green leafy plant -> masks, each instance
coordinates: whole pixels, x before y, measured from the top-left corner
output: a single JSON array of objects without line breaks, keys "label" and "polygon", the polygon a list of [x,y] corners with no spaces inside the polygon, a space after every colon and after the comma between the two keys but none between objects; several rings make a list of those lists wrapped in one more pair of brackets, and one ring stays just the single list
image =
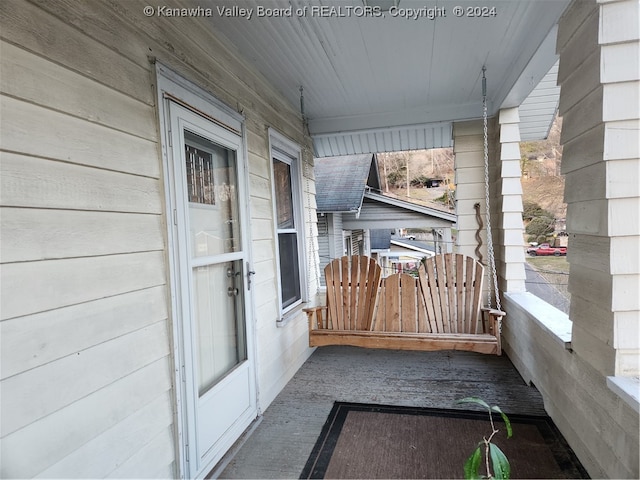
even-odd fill
[{"label": "green leafy plant", "polygon": [[[493,437],[500,431],[495,427],[492,412],[496,412],[500,414],[506,426],[507,438],[512,437],[512,429],[510,421],[506,414],[497,406],[491,406],[481,399],[476,397],[467,397],[455,402],[456,404],[471,403],[477,404],[487,408],[492,431],[488,438],[483,436],[483,440],[478,443],[477,447],[464,464],[464,469],[465,479],[510,479],[510,465],[506,456],[503,452],[496,444],[492,443]],[[481,476],[480,471],[483,464],[486,470],[486,476]]]}]

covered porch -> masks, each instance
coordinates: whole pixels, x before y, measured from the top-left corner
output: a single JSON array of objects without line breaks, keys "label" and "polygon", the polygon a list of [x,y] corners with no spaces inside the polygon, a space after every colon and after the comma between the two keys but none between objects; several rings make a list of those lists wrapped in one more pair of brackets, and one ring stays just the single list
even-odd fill
[{"label": "covered porch", "polygon": [[[210,475],[219,478],[299,478],[301,473],[335,401],[400,406],[451,408],[469,408],[454,405],[454,401],[470,396],[479,396],[492,405],[498,405],[507,413],[546,415],[542,397],[535,387],[526,384],[506,356],[496,356],[465,352],[421,352],[378,350],[370,350],[354,347],[333,346],[318,348],[298,371],[261,417]],[[473,449],[476,439],[469,439],[469,452]]]},{"label": "covered porch", "polygon": [[[483,220],[491,216],[492,240],[483,232],[481,252],[486,260],[488,242],[495,247],[496,275],[503,309],[507,312],[502,331],[504,349],[524,381],[536,385],[545,408],[593,477],[633,477],[638,475],[638,309],[637,292],[640,264],[637,255],[640,229],[637,182],[629,180],[632,171],[637,172],[638,153],[638,1],[601,0],[565,2],[499,2],[499,20],[440,18],[428,26],[409,23],[375,24],[374,19],[334,18],[324,23],[308,17],[292,23],[264,21],[261,29],[244,30],[241,21],[216,24],[293,103],[300,103],[303,128],[312,136],[314,157],[453,146],[455,157],[457,236],[454,251],[473,256],[478,243],[475,204],[480,203]],[[555,112],[564,117],[562,144],[568,218],[571,306],[568,316],[525,290],[520,141],[545,137]],[[483,66],[487,66],[487,124],[482,123]],[[277,48],[261,57],[257,39],[269,38]],[[364,2],[383,6],[388,15],[398,11],[398,2]],[[398,65],[398,60],[414,56],[416,60]],[[411,55],[398,45],[413,46]],[[309,301],[322,302],[321,293]],[[393,34],[379,35],[384,27]],[[325,353],[315,352],[311,362]],[[486,186],[490,202],[484,203]]]},{"label": "covered porch", "polygon": [[[230,478],[297,478],[334,400],[450,408],[455,399],[474,394],[516,413],[548,413],[593,478],[639,478],[640,272],[640,20],[640,0],[495,0],[495,8],[477,0],[441,1],[429,12],[418,0],[278,0],[177,0],[154,7],[145,1],[89,2],[1,1],[2,219],[2,467],[2,477],[200,478],[218,464],[212,475]],[[310,349],[304,308],[322,303],[314,158],[441,147],[454,148],[456,196],[454,252],[476,257],[478,226],[476,203],[491,235],[481,233],[481,252],[486,262],[488,244],[495,247],[496,279],[503,310],[502,357],[458,353],[374,351],[343,348]],[[225,221],[239,250],[216,254],[216,278],[241,282],[216,288],[206,320],[219,321],[217,303],[239,295],[245,300],[223,319],[237,330],[226,346],[242,344],[228,373],[243,373],[200,394],[198,349],[214,342],[198,334],[193,269],[188,223],[188,198],[170,189],[186,189],[186,139],[201,135],[236,159],[237,199],[222,174],[208,180],[210,191],[222,193],[220,200],[204,206],[213,211],[233,197],[236,204]],[[563,117],[563,173],[566,183],[570,308],[565,314],[526,291],[520,141],[543,138],[556,112]],[[213,425],[227,406],[238,406],[231,429]],[[242,268],[242,277],[222,265],[232,261]]]}]

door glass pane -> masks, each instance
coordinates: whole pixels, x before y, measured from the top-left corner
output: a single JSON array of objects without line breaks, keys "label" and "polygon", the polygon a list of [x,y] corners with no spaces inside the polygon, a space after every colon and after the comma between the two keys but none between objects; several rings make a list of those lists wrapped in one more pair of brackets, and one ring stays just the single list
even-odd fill
[{"label": "door glass pane", "polygon": [[197,329],[197,342],[199,365],[199,394],[202,395],[221,379],[236,365],[247,358],[244,324],[243,291],[243,274],[242,261],[234,261],[193,268],[194,300],[194,311]]},{"label": "door glass pane", "polygon": [[293,203],[291,181],[291,169],[289,164],[274,159],[274,176],[276,196],[277,220],[279,229],[287,229],[294,228]]},{"label": "door glass pane", "polygon": [[190,229],[193,256],[199,257],[239,251],[241,243],[239,227],[236,164],[236,156],[234,151],[227,149],[189,132],[185,131],[185,153],[186,195],[189,203]]}]

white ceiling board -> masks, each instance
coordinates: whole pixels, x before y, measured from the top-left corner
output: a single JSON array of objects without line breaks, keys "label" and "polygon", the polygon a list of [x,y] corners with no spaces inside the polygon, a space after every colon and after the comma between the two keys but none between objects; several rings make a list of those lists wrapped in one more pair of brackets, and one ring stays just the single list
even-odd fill
[{"label": "white ceiling board", "polygon": [[557,84],[558,62],[556,62],[538,85],[529,95],[519,107],[521,140],[526,141],[545,139],[548,135],[553,120],[557,110],[560,93],[560,88]]},{"label": "white ceiling board", "polygon": [[[304,87],[305,114],[312,134],[343,133],[390,127],[397,128],[415,125],[479,118],[482,114],[482,66],[486,64],[488,102],[491,115],[500,107],[519,105],[557,60],[554,49],[555,26],[569,0],[496,0],[492,1],[402,0],[399,8],[420,8],[434,6],[447,13],[445,17],[409,19],[394,17],[387,11],[380,17],[346,15],[345,7],[363,7],[363,0],[202,0],[206,5],[251,8],[254,12],[252,19],[214,15],[208,19],[213,30],[256,69],[298,110],[300,103],[300,86]],[[455,17],[452,8],[457,5],[467,8],[495,7],[495,16],[475,18],[466,15]],[[264,6],[286,8],[292,6],[292,16],[283,18],[257,18],[255,11]],[[311,15],[311,8],[336,7],[335,15]],[[297,9],[306,11],[307,15],[295,15]]]},{"label": "white ceiling board", "polygon": [[452,127],[450,123],[442,123],[426,125],[416,125],[409,127],[392,128],[336,134],[318,135],[313,135],[314,157],[327,157],[367,153],[390,152],[450,147],[452,146]]}]

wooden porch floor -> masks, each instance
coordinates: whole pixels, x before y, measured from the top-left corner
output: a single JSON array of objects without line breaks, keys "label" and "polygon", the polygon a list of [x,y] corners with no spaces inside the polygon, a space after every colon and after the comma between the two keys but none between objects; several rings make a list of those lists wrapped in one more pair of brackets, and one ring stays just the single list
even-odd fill
[{"label": "wooden porch floor", "polygon": [[542,398],[536,388],[526,385],[504,353],[501,357],[465,352],[421,352],[370,350],[352,347],[324,347],[317,349],[268,408],[254,430],[244,438],[212,474],[221,478],[249,479],[254,478],[298,478],[335,401],[446,408],[466,408],[452,405],[456,400],[469,396],[479,396],[491,404],[498,404],[505,412],[540,415],[545,414]]}]

